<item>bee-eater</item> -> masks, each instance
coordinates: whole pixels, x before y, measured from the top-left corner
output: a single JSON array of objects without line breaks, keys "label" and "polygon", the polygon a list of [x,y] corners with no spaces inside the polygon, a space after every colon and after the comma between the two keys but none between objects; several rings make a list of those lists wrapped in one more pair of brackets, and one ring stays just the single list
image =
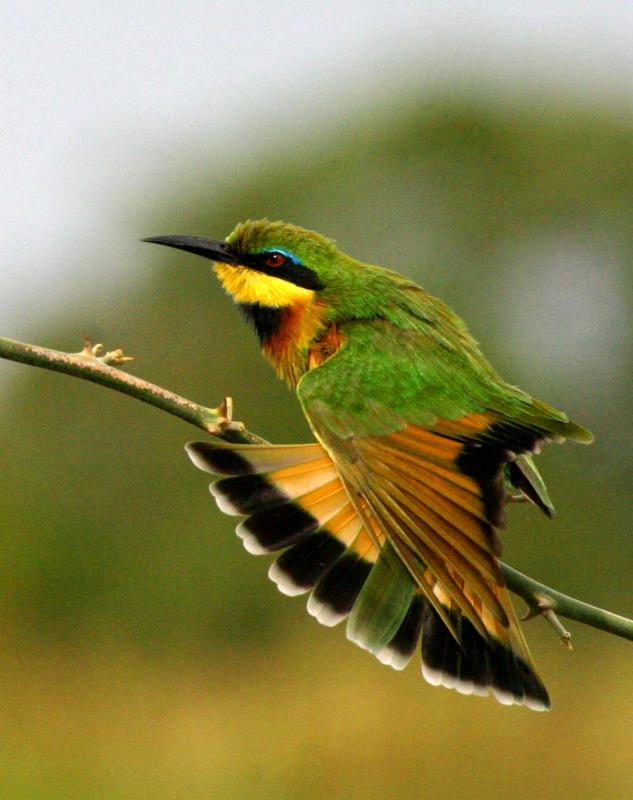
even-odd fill
[{"label": "bee-eater", "polygon": [[503,527],[508,499],[526,498],[550,517],[554,509],[532,457],[543,443],[568,439],[589,444],[593,436],[562,413],[503,380],[492,368],[462,320],[442,302],[397,272],[360,262],[341,252],[331,239],[288,223],[260,220],[240,223],[224,241],[192,236],[160,236],[148,240],[209,258],[220,281],[258,335],[262,353],[295,391],[317,442],[297,445],[246,445],[195,441],[186,447],[194,465],[207,472],[226,476],[210,486],[222,511],[247,517],[236,528],[248,552],[280,552],[268,573],[286,595],[309,593],[307,610],[326,626],[347,619],[347,637],[397,670],[406,666],[421,635],[422,672],[427,681],[465,694],[494,695],[502,704],[523,704],[538,711],[549,707],[549,696],[536,672],[502,576],[496,528]]}]

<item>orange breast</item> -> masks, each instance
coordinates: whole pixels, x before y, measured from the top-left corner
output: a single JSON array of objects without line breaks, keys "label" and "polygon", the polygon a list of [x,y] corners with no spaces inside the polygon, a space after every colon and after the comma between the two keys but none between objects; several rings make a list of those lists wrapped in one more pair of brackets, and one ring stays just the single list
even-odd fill
[{"label": "orange breast", "polygon": [[294,387],[305,372],[321,364],[340,347],[341,339],[334,324],[328,326],[324,319],[325,306],[318,302],[296,302],[284,309],[284,314],[276,331],[263,345],[263,353],[274,365],[279,375]]},{"label": "orange breast", "polygon": [[339,349],[343,340],[335,324],[332,324],[325,332],[310,348],[308,352],[308,369],[312,369],[319,366]]}]

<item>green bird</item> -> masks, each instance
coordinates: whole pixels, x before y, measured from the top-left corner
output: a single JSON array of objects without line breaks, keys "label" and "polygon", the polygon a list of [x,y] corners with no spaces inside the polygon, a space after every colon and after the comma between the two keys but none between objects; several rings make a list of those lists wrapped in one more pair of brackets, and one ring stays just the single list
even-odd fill
[{"label": "green bird", "polygon": [[544,442],[592,442],[592,434],[558,411],[503,380],[490,365],[463,321],[442,302],[397,272],[360,262],[340,251],[331,239],[291,224],[261,220],[240,223],[224,241],[191,236],[161,236],[145,240],[191,252],[215,262],[215,273],[257,334],[263,354],[295,391],[317,442],[295,445],[250,445],[192,442],[186,448],[196,467],[224,477],[210,486],[221,510],[245,517],[236,528],[248,552],[279,553],[268,573],[286,595],[309,593],[307,610],[326,626],[347,620],[347,637],[397,670],[407,665],[421,637],[422,674],[429,683],[540,710],[550,707],[548,694],[536,671],[509,596],[498,560],[501,550],[495,529],[505,525],[504,507],[510,499],[528,499],[549,517],[554,509],[532,458]]}]

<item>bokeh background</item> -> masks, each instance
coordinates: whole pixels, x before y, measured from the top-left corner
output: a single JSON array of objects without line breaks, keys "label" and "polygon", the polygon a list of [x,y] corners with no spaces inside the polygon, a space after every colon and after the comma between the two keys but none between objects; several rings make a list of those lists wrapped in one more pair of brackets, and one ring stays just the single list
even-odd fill
[{"label": "bokeh background", "polygon": [[[238,418],[270,441],[304,441],[309,433],[293,398],[260,358],[255,342],[202,261],[138,243],[143,236],[167,233],[226,235],[238,219],[266,216],[295,222],[335,237],[344,250],[409,274],[461,312],[503,376],[567,411],[597,434],[595,446],[551,448],[540,459],[559,513],[553,522],[518,506],[504,535],[506,561],[565,592],[633,616],[631,515],[633,451],[633,116],[632,112],[633,20],[629,3],[362,3],[137,3],[132,7],[111,1],[78,5],[29,2],[1,13],[5,61],[0,334],[75,352],[84,333],[138,357],[131,371],[209,406],[231,394]],[[544,622],[531,620],[526,631],[555,705],[546,716],[428,687],[415,664],[396,674],[345,641],[343,629],[323,629],[304,612],[304,600],[284,598],[266,578],[266,561],[246,554],[182,450],[199,433],[176,419],[93,385],[3,361],[0,366],[0,630],[0,795],[8,800],[262,798],[305,800],[507,798],[620,800],[633,794],[633,652],[629,643],[571,623],[576,649],[568,654]]]}]

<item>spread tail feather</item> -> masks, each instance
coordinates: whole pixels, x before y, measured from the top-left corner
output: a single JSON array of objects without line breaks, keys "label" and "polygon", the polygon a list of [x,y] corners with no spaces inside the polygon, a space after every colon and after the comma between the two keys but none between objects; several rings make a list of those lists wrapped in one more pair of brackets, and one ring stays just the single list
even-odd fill
[{"label": "spread tail feather", "polygon": [[[519,703],[538,710],[550,706],[546,691],[529,663],[529,657],[521,642],[501,637],[500,621],[492,614],[483,615],[479,628],[457,609],[450,596],[458,589],[467,596],[474,609],[482,606],[466,584],[447,574],[451,589],[421,564],[425,586],[416,585],[407,566],[374,524],[362,500],[358,509],[351,502],[334,463],[321,445],[241,445],[195,442],[186,446],[194,465],[207,472],[225,476],[210,486],[219,507],[228,514],[245,516],[236,529],[246,549],[253,553],[281,552],[270,567],[269,576],[286,595],[309,594],[308,611],[324,625],[334,625],[347,618],[347,638],[371,652],[383,663],[400,670],[408,663],[422,635],[422,674],[430,684],[449,686],[465,694],[493,694],[501,703]],[[460,502],[473,504],[466,494]]]},{"label": "spread tail feather", "polygon": [[429,684],[454,689],[462,694],[487,695],[491,693],[503,705],[521,704],[535,710],[547,710],[550,706],[549,696],[543,684],[529,664],[511,648],[494,639],[484,639],[468,620],[458,613],[451,614],[453,624],[458,633],[459,643],[453,638],[443,622],[429,604],[425,604],[422,616],[422,674]]},{"label": "spread tail feather", "polygon": [[195,465],[207,472],[233,475],[211,484],[211,490],[220,508],[226,513],[248,517],[237,525],[237,532],[249,552],[257,554],[283,551],[272,564],[268,574],[282,592],[290,596],[310,593],[307,606],[309,613],[324,625],[336,625],[349,615],[379,554],[374,538],[369,536],[350,501],[333,462],[321,445],[235,445],[195,442],[187,445],[187,451]]}]

